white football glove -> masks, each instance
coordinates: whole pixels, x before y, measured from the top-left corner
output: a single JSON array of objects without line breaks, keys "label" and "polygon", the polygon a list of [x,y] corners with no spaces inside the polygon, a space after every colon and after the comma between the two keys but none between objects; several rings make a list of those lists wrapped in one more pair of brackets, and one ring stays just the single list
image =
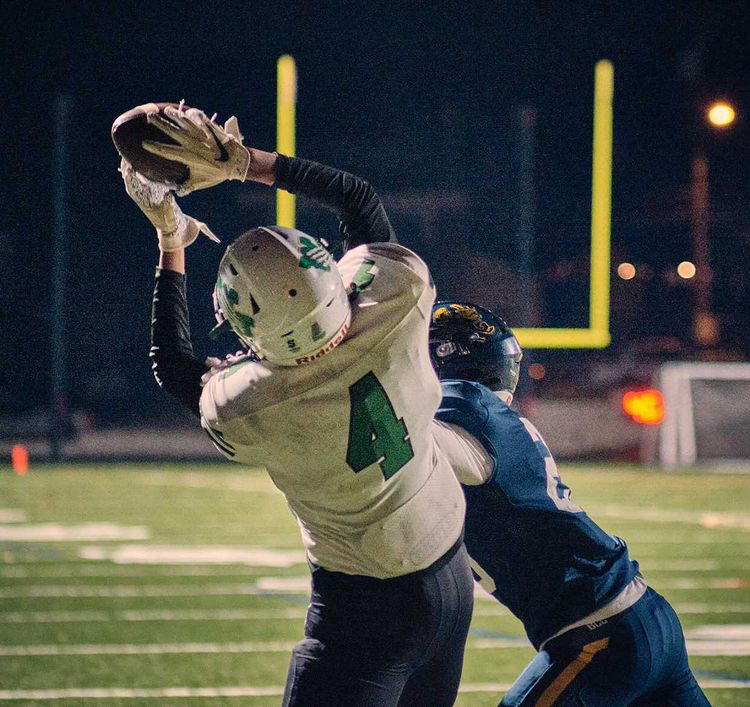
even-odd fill
[{"label": "white football glove", "polygon": [[200,189],[208,188],[228,180],[245,180],[251,161],[251,154],[243,144],[236,117],[230,117],[222,127],[209,119],[203,111],[193,108],[185,110],[182,101],[177,109],[171,106],[164,109],[165,118],[156,111],[147,114],[147,121],[176,141],[179,145],[171,145],[154,141],[143,141],[142,145],[145,150],[169,160],[180,162],[189,168],[190,175],[187,181],[176,188],[177,194],[181,196]]},{"label": "white football glove", "polygon": [[206,224],[184,214],[177,204],[172,185],[153,182],[135,171],[126,160],[122,159],[119,171],[122,175],[127,193],[146,216],[156,229],[160,249],[165,252],[175,251],[186,247],[195,241],[201,232],[215,242],[220,242]]}]

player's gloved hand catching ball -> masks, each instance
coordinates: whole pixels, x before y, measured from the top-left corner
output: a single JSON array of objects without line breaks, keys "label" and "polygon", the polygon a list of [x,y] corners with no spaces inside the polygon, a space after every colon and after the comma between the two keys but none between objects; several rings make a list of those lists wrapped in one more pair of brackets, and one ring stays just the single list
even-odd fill
[{"label": "player's gloved hand catching ball", "polygon": [[216,242],[220,242],[206,224],[184,214],[176,202],[173,185],[163,184],[149,180],[135,171],[126,160],[122,159],[119,171],[122,175],[127,193],[156,228],[160,249],[165,252],[176,251],[193,243],[201,232]]},{"label": "player's gloved hand catching ball", "polygon": [[146,139],[142,144],[144,149],[166,159],[180,162],[189,168],[189,178],[175,189],[179,196],[207,188],[228,180],[245,180],[252,158],[248,149],[243,145],[237,119],[233,116],[228,119],[223,127],[215,123],[201,110],[194,108],[184,109],[182,101],[178,107],[165,107],[162,116],[157,110],[147,114],[148,122],[173,139],[178,145],[171,145]]}]

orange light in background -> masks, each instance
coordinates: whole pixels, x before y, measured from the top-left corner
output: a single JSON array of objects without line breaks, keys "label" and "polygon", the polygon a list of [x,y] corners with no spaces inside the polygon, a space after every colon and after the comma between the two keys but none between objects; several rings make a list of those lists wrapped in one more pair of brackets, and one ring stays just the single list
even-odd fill
[{"label": "orange light in background", "polygon": [[532,363],[528,368],[528,373],[530,378],[534,380],[540,380],[544,378],[546,371],[545,367],[541,364],[537,363]]},{"label": "orange light in background", "polygon": [[628,391],[623,395],[622,404],[623,410],[637,423],[649,425],[655,425],[661,423],[664,418],[664,404],[663,397],[660,391],[656,389],[647,389],[645,390],[634,390]]},{"label": "orange light in background", "polygon": [[634,265],[628,262],[623,262],[618,265],[617,269],[617,273],[620,278],[624,280],[630,280],[634,278],[636,274],[636,269]]},{"label": "orange light in background", "polygon": [[736,115],[734,108],[729,104],[723,101],[717,101],[710,106],[707,113],[707,117],[709,121],[713,126],[721,128],[727,127],[734,122]]},{"label": "orange light in background", "polygon": [[684,279],[690,279],[695,276],[696,272],[697,272],[696,267],[692,262],[688,261],[683,261],[678,264],[677,268],[677,272],[680,277]]},{"label": "orange light in background", "polygon": [[17,475],[22,475],[28,472],[29,466],[29,457],[27,448],[23,445],[17,444],[12,447],[11,454],[11,464],[14,471]]}]

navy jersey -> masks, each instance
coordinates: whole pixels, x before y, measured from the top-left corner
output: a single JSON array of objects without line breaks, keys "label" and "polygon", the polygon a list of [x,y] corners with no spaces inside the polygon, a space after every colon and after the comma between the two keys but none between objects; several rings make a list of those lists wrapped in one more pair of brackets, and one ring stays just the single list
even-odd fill
[{"label": "navy jersey", "polygon": [[627,548],[622,540],[603,532],[570,497],[570,490],[560,479],[554,460],[542,438],[530,422],[514,411],[487,388],[476,382],[442,381],[443,399],[435,418],[462,427],[478,440],[493,460],[493,470],[489,480],[480,486],[463,486],[467,504],[465,542],[476,577],[484,587],[522,621],[530,641],[536,647],[563,628],[589,615],[615,598],[638,572],[638,563],[629,560]]}]

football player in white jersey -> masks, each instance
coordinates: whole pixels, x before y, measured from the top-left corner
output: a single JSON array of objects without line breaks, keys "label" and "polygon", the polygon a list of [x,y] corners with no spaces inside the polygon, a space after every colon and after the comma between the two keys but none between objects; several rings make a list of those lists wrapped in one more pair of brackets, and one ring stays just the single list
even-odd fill
[{"label": "football player in white jersey", "polygon": [[265,466],[297,518],[312,570],[312,596],[303,639],[292,651],[284,705],[451,705],[455,701],[472,607],[472,578],[462,539],[464,500],[459,484],[432,438],[432,421],[441,399],[441,387],[429,361],[428,330],[435,292],[426,264],[411,251],[397,244],[384,209],[372,187],[361,178],[323,165],[243,146],[237,130],[221,129],[198,110],[167,109],[166,118],[154,113],[148,118],[175,142],[143,144],[148,150],[189,166],[191,178],[177,190],[180,195],[230,179],[254,181],[302,194],[337,212],[351,249],[337,263],[319,240],[294,229],[272,226],[249,229],[228,247],[221,261],[213,299],[220,327],[230,326],[250,354],[214,368],[193,356],[187,315],[184,247],[209,228],[180,212],[172,191],[143,179],[126,162],[121,166],[127,190],[156,227],[161,251],[153,304],[151,356],[157,381],[196,414],[217,448],[231,460]]}]

